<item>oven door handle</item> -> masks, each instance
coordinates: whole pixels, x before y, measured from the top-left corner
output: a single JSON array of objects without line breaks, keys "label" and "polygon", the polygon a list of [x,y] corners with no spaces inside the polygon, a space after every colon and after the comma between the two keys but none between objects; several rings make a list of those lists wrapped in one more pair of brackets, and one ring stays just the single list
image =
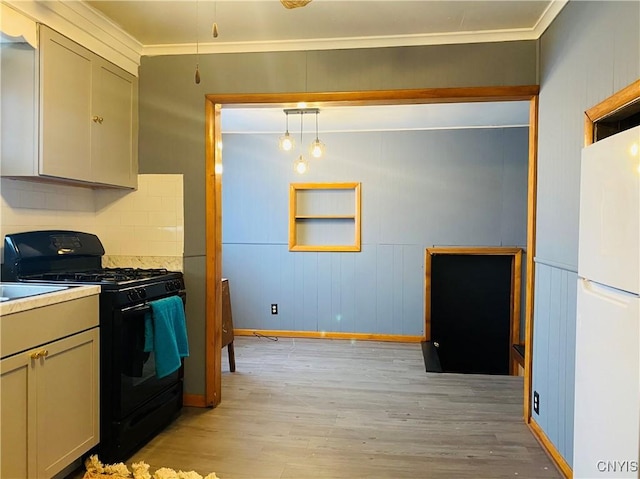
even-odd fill
[{"label": "oven door handle", "polygon": [[[149,311],[152,309],[149,302],[145,302],[141,304],[139,303],[129,307],[125,307],[120,311],[124,314],[140,313]],[[179,292],[177,295],[181,298],[184,304],[186,301],[186,294],[183,292]]]},{"label": "oven door handle", "polygon": [[129,308],[123,308],[122,313],[130,314],[131,313],[135,313],[146,312],[151,310],[151,306],[149,304],[145,303],[144,305],[131,307]]}]

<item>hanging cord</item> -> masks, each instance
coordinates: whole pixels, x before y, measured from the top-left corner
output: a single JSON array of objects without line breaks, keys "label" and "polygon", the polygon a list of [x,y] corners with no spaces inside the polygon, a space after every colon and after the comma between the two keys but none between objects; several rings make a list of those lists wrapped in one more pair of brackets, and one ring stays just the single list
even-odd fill
[{"label": "hanging cord", "polygon": [[301,119],[300,137],[300,146],[301,154],[302,154],[303,136],[303,122],[304,114],[302,111],[300,115]]},{"label": "hanging cord", "polygon": [[264,335],[255,331],[254,330],[253,335],[259,338],[262,338],[270,340],[276,342],[278,341],[278,337],[274,336],[270,336]]},{"label": "hanging cord", "polygon": [[212,27],[212,34],[213,38],[217,38],[218,37],[218,33],[217,16],[217,3],[218,2],[214,1],[214,19]]},{"label": "hanging cord", "polygon": [[196,84],[200,84],[199,59],[199,30],[198,26],[199,22],[199,7],[198,0],[196,0],[196,59],[195,82]]}]

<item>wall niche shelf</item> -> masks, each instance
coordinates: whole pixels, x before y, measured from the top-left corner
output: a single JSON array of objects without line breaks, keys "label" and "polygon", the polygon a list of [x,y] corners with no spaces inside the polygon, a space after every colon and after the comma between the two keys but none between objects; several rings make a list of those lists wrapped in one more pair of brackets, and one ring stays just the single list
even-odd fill
[{"label": "wall niche shelf", "polygon": [[359,252],[361,248],[360,210],[361,204],[361,184],[356,182],[348,183],[290,183],[289,206],[289,251],[296,251]]}]

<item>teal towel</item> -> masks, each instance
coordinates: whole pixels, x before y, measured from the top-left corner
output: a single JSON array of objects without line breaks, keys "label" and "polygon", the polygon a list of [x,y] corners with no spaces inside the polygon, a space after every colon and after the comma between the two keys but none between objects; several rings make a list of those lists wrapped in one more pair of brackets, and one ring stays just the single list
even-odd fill
[{"label": "teal towel", "polygon": [[156,377],[162,378],[176,371],[181,365],[181,358],[189,355],[184,306],[182,300],[179,296],[171,296],[159,300],[150,302],[151,310],[145,314],[145,339],[144,352],[154,352],[156,368]]}]

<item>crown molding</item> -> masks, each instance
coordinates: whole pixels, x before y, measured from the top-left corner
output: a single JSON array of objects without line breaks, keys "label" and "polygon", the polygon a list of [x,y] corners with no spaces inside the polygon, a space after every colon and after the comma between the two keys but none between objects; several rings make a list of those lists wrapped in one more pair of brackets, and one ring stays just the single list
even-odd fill
[{"label": "crown molding", "polygon": [[1,0],[8,6],[39,23],[43,23],[134,75],[137,76],[143,45],[103,15],[82,1],[70,1],[58,0],[43,2],[32,0]]},{"label": "crown molding", "polygon": [[[265,52],[328,50],[438,45],[537,40],[544,32],[568,2],[570,0],[552,0],[533,28],[488,31],[484,32],[464,32],[445,34],[421,34],[371,37],[352,37],[325,39],[291,40],[267,42],[213,42],[201,43],[197,45],[198,52],[203,54],[220,53],[254,53]],[[196,54],[196,43],[187,44],[167,44],[145,45],[142,50],[142,56],[178,55]]]},{"label": "crown molding", "polygon": [[[179,55],[196,54],[196,43],[144,45],[126,32],[104,15],[83,1],[54,0],[45,2],[34,0],[0,0],[4,3],[37,22],[45,24],[86,47],[127,71],[137,76],[141,56]],[[446,34],[424,34],[366,37],[350,37],[327,39],[290,40],[266,42],[214,42],[200,43],[197,47],[200,54],[223,53],[249,53],[293,51],[330,50],[461,44],[537,40],[569,1],[567,0],[553,0],[533,28],[479,32],[465,32]]]},{"label": "crown molding", "polygon": [[533,29],[536,35],[536,38],[540,38],[559,13],[565,7],[569,0],[553,0],[549,5],[536,24]]},{"label": "crown molding", "polygon": [[[430,34],[364,37],[276,41],[272,42],[210,42],[198,44],[198,50],[200,54],[215,53],[245,53],[291,51],[333,50],[348,49],[376,48],[457,44],[534,40],[538,38],[534,29],[516,29],[508,30],[481,32],[469,32],[450,34]],[[142,56],[149,56],[196,54],[196,43],[180,44],[147,45],[143,47]]]}]

